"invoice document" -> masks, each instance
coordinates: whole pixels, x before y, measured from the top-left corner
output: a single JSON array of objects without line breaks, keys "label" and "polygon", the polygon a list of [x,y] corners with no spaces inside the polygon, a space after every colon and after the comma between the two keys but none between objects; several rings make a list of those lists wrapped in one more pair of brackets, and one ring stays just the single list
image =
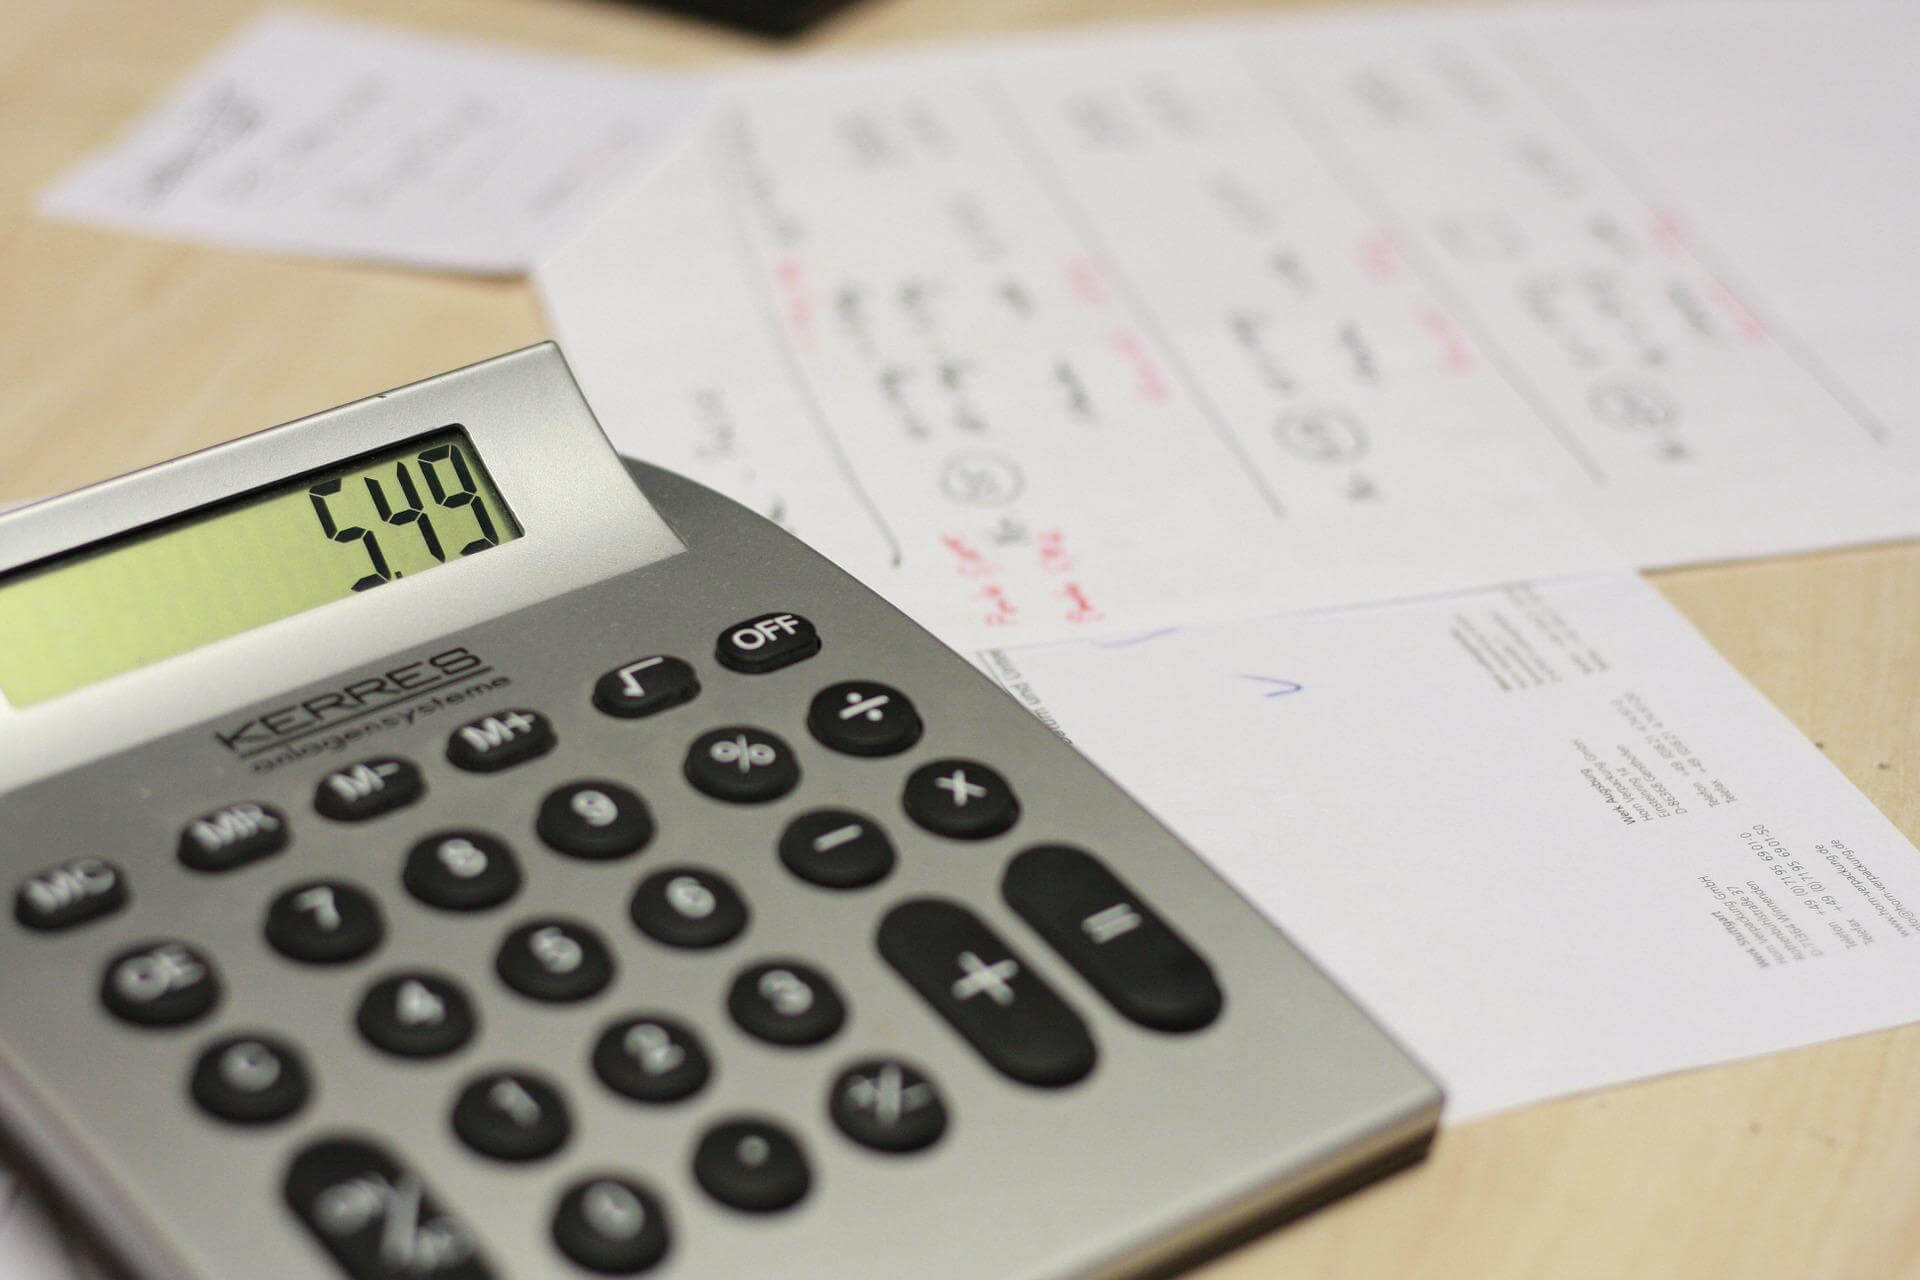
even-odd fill
[{"label": "invoice document", "polygon": [[993,652],[992,674],[1186,839],[1423,1058],[1447,1084],[1451,1121],[1574,1091],[1892,1026],[1920,1018],[1920,853],[1652,588],[1632,573],[1510,587],[1434,600],[1150,633],[1125,640]]},{"label": "invoice document", "polygon": [[175,235],[218,245],[486,273],[517,273],[573,230],[677,139],[704,95],[700,79],[625,69],[582,59],[533,55],[499,47],[411,35],[378,25],[295,11],[274,11],[254,20],[123,137],[40,194],[39,211],[126,230]]},{"label": "invoice document", "polygon": [[1920,254],[1904,246],[1919,184],[1900,123],[1920,117],[1920,11],[1871,3],[1469,10],[1181,25],[763,71],[725,84],[710,127],[536,271],[544,301],[590,401],[618,444],[711,483],[786,523],[961,648],[1015,644],[1442,591],[1620,564],[1666,565],[1920,532],[1914,410],[1905,356],[1920,342]]}]

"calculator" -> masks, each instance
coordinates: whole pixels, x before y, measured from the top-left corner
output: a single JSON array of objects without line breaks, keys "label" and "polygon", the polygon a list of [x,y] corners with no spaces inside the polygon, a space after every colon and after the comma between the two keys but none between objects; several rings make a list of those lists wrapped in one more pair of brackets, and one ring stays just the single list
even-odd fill
[{"label": "calculator", "polygon": [[692,482],[615,454],[551,343],[433,378],[0,517],[0,809],[14,909],[0,936],[0,1116],[14,1145],[126,1269],[148,1280],[524,1280],[594,1276],[1031,1280],[1158,1273],[1419,1157],[1432,1139],[1442,1095],[1427,1073],[1299,950],[1121,790],[965,661],[777,525]]}]

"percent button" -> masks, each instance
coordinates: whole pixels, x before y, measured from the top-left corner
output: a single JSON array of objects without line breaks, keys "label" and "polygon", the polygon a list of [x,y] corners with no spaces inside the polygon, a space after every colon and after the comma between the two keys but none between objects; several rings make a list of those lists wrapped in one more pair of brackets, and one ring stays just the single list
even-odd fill
[{"label": "percent button", "polygon": [[921,737],[923,725],[911,701],[897,689],[873,681],[854,681],[831,684],[814,697],[808,711],[809,730],[823,744],[836,751],[859,756],[876,757],[897,754],[913,746]]},{"label": "percent button", "polygon": [[735,803],[759,803],[773,800],[790,792],[798,783],[800,772],[791,749],[785,740],[765,730],[749,726],[731,726],[704,733],[690,746],[683,769],[687,778],[698,789],[714,798]]}]

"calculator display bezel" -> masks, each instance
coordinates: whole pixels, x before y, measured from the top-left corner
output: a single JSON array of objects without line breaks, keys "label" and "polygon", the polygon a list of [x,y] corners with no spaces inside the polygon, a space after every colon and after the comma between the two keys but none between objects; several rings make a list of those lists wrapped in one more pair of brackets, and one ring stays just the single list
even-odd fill
[{"label": "calculator display bezel", "polygon": [[0,574],[117,537],[250,490],[325,468],[454,424],[464,430],[524,533],[479,557],[310,609],[21,709],[0,701],[0,791],[58,771],[336,671],[676,554],[686,548],[632,481],[581,397],[558,349],[549,342],[328,411],[0,516]]}]

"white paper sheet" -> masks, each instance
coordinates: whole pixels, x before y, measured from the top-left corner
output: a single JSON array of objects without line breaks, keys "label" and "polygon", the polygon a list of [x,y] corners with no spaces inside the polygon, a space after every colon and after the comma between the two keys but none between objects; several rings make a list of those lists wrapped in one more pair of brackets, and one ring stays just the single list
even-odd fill
[{"label": "white paper sheet", "polygon": [[278,12],[258,18],[119,141],[41,194],[40,211],[128,230],[174,235],[221,245],[490,273],[517,272],[576,227],[679,137],[704,93],[702,80],[401,33],[393,29],[304,13]]},{"label": "white paper sheet", "polygon": [[1452,1122],[1546,1097],[1895,1025],[1920,1015],[1920,853],[1651,588],[1633,575],[1606,575],[1429,601],[1158,633],[1108,645],[1071,644],[989,655],[995,675],[1184,837],[1404,1039],[1445,1080]]},{"label": "white paper sheet", "polygon": [[[1774,200],[1711,213],[1748,222],[1737,273],[1690,199],[1708,184],[1669,141],[1652,177],[1631,159],[1649,134],[1709,136],[1723,168],[1778,163],[1776,130],[1742,127],[1744,94],[1797,95],[1807,83],[1853,108],[1920,116],[1920,80],[1841,75],[1847,57],[1890,44],[1920,58],[1920,22],[1875,8],[1817,5],[1829,35],[1812,81],[1781,75],[1815,10],[1792,6],[1453,13],[1188,26],[819,66],[734,83],[713,129],[537,270],[537,281],[577,374],[616,443],[712,483],[788,524],[962,648],[1426,593],[1593,568],[1761,553],[1920,532],[1912,409],[1869,409],[1824,346],[1876,325],[1920,340],[1913,290],[1866,289],[1840,271],[1809,339],[1754,281],[1782,274],[1796,303],[1812,297],[1774,226],[1805,218],[1807,187],[1879,212],[1909,208],[1918,185],[1899,148],[1873,173],[1802,135]],[[1653,52],[1667,104],[1659,116],[1609,114]],[[1879,262],[1878,246],[1825,233],[1820,255]],[[1710,37],[1716,24],[1743,29],[1734,72]],[[1826,318],[1869,313],[1841,334]],[[1693,93],[1693,62],[1716,66]]]}]

